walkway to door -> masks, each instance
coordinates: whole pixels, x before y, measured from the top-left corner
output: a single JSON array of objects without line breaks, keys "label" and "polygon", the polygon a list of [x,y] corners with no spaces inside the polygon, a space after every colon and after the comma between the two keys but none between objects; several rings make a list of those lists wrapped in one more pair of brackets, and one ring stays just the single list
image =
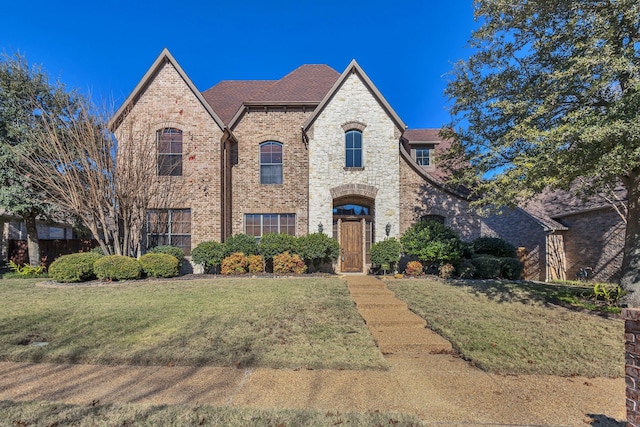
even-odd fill
[{"label": "walkway to door", "polygon": [[0,400],[45,400],[89,405],[93,403],[198,404],[241,406],[260,408],[296,408],[338,412],[357,411],[392,411],[415,414],[428,425],[449,426],[601,426],[622,426],[625,413],[625,379],[586,378],[580,377],[567,378],[537,375],[504,376],[485,373],[448,352],[452,345],[426,328],[423,320],[409,311],[380,280],[370,276],[348,275],[346,280],[358,309],[390,365],[390,369],[385,371],[293,370],[258,368],[243,369],[215,367],[113,366],[36,364],[0,362]]}]

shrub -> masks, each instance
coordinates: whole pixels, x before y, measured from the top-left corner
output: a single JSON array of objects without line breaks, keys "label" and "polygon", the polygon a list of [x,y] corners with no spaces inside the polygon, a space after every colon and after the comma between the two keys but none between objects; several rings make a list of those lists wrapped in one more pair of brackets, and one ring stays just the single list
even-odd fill
[{"label": "shrub", "polygon": [[383,264],[389,264],[390,269],[393,269],[395,265],[399,260],[401,251],[400,242],[394,238],[387,238],[385,240],[372,244],[370,250],[371,262],[379,267]]},{"label": "shrub", "polygon": [[264,260],[262,256],[258,255],[250,255],[247,257],[248,261],[248,271],[251,273],[260,273],[264,272]]},{"label": "shrub", "polygon": [[297,249],[296,237],[290,235],[279,233],[269,233],[262,236],[259,245],[259,252],[263,257],[267,261],[273,260],[276,255],[286,252],[295,253]]},{"label": "shrub", "polygon": [[470,259],[462,259],[456,266],[456,272],[459,278],[464,279],[470,279],[474,277],[476,273],[476,268]]},{"label": "shrub", "polygon": [[452,278],[455,272],[455,268],[452,264],[448,263],[444,264],[439,267],[439,277],[443,279],[448,279]]},{"label": "shrub", "polygon": [[178,276],[179,272],[179,261],[175,256],[165,253],[147,253],[141,257],[139,261],[143,271],[148,277],[161,277],[165,278]]},{"label": "shrub", "polygon": [[485,256],[480,256],[476,257],[471,260],[476,270],[475,277],[483,279],[491,279],[498,278],[501,273],[501,262],[499,258],[492,256],[487,255]]},{"label": "shrub", "polygon": [[242,274],[246,273],[249,265],[248,261],[247,256],[240,252],[236,252],[223,259],[221,263],[221,273],[224,275],[229,275]]},{"label": "shrub", "polygon": [[225,248],[225,257],[237,252],[243,253],[248,256],[250,255],[254,255],[258,253],[258,244],[255,237],[244,234],[236,234],[227,238],[224,244]]},{"label": "shrub", "polygon": [[517,280],[521,279],[522,274],[524,267],[522,263],[519,259],[510,257],[506,257],[504,258],[500,258],[501,266],[501,276],[506,279],[511,280]]},{"label": "shrub", "polygon": [[454,262],[462,258],[463,253],[465,249],[465,245],[453,230],[437,221],[420,221],[407,230],[401,237],[401,241],[404,253],[415,256],[424,263],[436,262],[441,263]]},{"label": "shrub", "polygon": [[423,270],[423,266],[421,262],[417,261],[411,261],[406,264],[405,274],[409,276],[413,276],[414,277],[419,275],[422,274]]},{"label": "shrub", "polygon": [[281,274],[303,274],[306,270],[307,267],[299,255],[295,254],[292,255],[288,252],[284,252],[284,253],[274,256],[273,261],[273,269],[274,273]]},{"label": "shrub", "polygon": [[337,259],[340,254],[340,247],[337,241],[323,233],[313,233],[297,238],[297,252],[302,258],[308,266],[313,266],[314,271],[318,271],[321,267],[323,263],[328,263]]},{"label": "shrub", "polygon": [[497,257],[503,257],[516,258],[516,248],[508,242],[500,238],[494,237],[481,237],[474,240],[472,244],[473,251],[477,254],[489,255]]},{"label": "shrub", "polygon": [[205,241],[207,242],[202,242],[195,247],[191,252],[192,259],[194,263],[202,265],[205,272],[209,272],[212,268],[219,267],[222,261],[225,257],[225,246],[219,242],[213,241]]},{"label": "shrub", "polygon": [[104,256],[94,262],[94,270],[96,275],[99,279],[116,280],[128,280],[140,278],[142,270],[140,263],[135,259],[130,257],[119,255],[112,255],[108,256]]},{"label": "shrub", "polygon": [[28,264],[25,264],[21,266],[17,264],[11,260],[9,260],[9,265],[15,274],[11,277],[27,278],[42,277],[47,277],[46,268],[43,266],[32,266]]},{"label": "shrub", "polygon": [[93,252],[86,252],[67,255],[64,255],[56,259],[49,267],[49,276],[56,281],[65,283],[72,282],[79,282],[91,280],[96,278],[94,271],[94,263],[104,256]]},{"label": "shrub", "polygon": [[179,266],[183,263],[185,256],[183,249],[175,246],[165,245],[161,245],[152,248],[147,251],[147,253],[156,253],[167,254],[173,256],[178,260]]}]

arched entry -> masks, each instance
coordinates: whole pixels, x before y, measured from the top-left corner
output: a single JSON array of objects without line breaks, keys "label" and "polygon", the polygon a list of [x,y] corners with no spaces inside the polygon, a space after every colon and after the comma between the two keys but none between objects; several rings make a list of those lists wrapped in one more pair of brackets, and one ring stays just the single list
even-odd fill
[{"label": "arched entry", "polygon": [[341,254],[339,261],[339,272],[362,272],[369,263],[369,249],[371,245],[373,233],[374,200],[360,196],[345,196],[334,199],[333,205],[333,235],[340,242]]}]

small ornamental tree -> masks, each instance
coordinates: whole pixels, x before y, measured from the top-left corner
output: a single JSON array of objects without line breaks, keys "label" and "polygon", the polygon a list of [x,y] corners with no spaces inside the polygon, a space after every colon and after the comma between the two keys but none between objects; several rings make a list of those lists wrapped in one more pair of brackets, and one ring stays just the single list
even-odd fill
[{"label": "small ornamental tree", "polygon": [[396,263],[399,261],[401,249],[400,242],[394,238],[389,238],[382,241],[372,244],[370,249],[371,261],[374,265],[381,266],[384,264],[389,264],[389,268],[393,269]]},{"label": "small ornamental tree", "polygon": [[420,221],[407,230],[401,237],[401,241],[403,249],[406,254],[417,256],[424,263],[437,262],[441,264],[454,262],[462,258],[465,246],[456,233],[450,228],[437,221]]},{"label": "small ornamental tree", "polygon": [[340,247],[337,241],[323,233],[313,233],[297,238],[298,253],[304,260],[308,267],[313,266],[313,271],[319,271],[323,263],[329,263],[334,261],[340,256]]}]

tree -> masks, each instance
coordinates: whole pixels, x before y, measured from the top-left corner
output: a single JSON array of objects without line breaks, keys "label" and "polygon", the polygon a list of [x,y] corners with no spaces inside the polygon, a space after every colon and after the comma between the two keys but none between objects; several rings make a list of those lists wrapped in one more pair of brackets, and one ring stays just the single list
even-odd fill
[{"label": "tree", "polygon": [[66,92],[64,86],[59,83],[50,83],[47,74],[38,66],[30,67],[26,59],[18,53],[12,56],[2,53],[0,57],[0,206],[15,215],[22,217],[26,225],[29,257],[29,262],[33,267],[41,264],[36,222],[37,217],[45,218],[52,213],[52,206],[29,178],[29,171],[15,151],[30,150],[36,144],[34,135],[42,131],[41,115],[45,114],[63,119],[68,113],[59,107],[64,104],[71,105],[74,101],[74,94]]},{"label": "tree", "polygon": [[569,1],[525,0],[518,2],[499,0],[475,0],[475,15],[482,25],[472,35],[470,46],[475,50],[468,60],[456,63],[446,92],[453,102],[452,108],[453,124],[442,134],[453,139],[452,149],[443,162],[455,171],[453,182],[471,187],[484,204],[503,205],[522,203],[547,188],[577,189],[582,195],[596,194],[620,182],[625,187],[628,199],[626,213],[627,223],[621,285],[630,292],[629,305],[640,306],[640,3],[636,0],[609,0]]},{"label": "tree", "polygon": [[109,114],[102,114],[84,97],[76,96],[72,102],[61,100],[58,107],[69,113],[64,117],[43,111],[40,118],[41,126],[32,135],[34,143],[20,153],[20,162],[30,175],[30,180],[47,200],[51,200],[79,219],[91,232],[105,255],[140,256],[142,251],[142,237],[147,213],[150,208],[162,209],[168,200],[175,200],[180,191],[182,180],[157,175],[155,158],[156,148],[155,133],[149,128],[138,124],[134,117],[120,126],[118,140],[106,125]]}]

